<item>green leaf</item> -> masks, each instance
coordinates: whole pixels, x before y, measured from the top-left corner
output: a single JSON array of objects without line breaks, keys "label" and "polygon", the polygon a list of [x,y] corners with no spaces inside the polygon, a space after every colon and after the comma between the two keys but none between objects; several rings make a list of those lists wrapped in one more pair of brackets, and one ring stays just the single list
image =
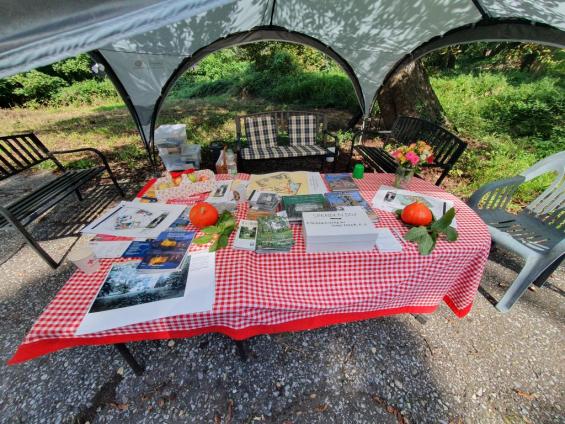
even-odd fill
[{"label": "green leaf", "polygon": [[213,235],[205,235],[194,239],[193,242],[193,243],[198,244],[205,244],[211,241],[213,237],[211,236]]},{"label": "green leaf", "polygon": [[454,217],[455,217],[455,210],[454,208],[450,208],[440,219],[434,222],[431,226],[431,230],[434,231],[445,232],[446,228],[448,228],[452,222]]},{"label": "green leaf", "polygon": [[201,231],[204,233],[209,235],[218,233],[219,231],[218,227],[216,226],[210,226],[203,228]]},{"label": "green leaf", "polygon": [[426,236],[419,240],[418,243],[419,253],[422,255],[428,255],[434,249],[435,245],[435,240],[433,237],[426,233]]},{"label": "green leaf", "polygon": [[411,241],[418,242],[428,236],[428,231],[426,227],[420,226],[418,227],[414,227],[407,232],[404,236],[405,240]]},{"label": "green leaf", "polygon": [[219,238],[217,242],[218,248],[219,249],[227,247],[228,243],[229,234],[222,234]]},{"label": "green leaf", "polygon": [[458,236],[458,232],[452,227],[451,226],[446,228],[445,232],[447,239],[449,242],[453,242],[457,240]]}]

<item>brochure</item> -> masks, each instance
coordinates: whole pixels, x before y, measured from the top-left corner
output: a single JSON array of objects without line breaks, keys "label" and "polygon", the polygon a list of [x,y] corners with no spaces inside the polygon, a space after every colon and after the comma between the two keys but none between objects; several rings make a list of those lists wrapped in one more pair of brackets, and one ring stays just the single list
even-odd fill
[{"label": "brochure", "polygon": [[326,174],[325,177],[326,181],[332,192],[341,191],[357,191],[358,187],[349,173],[343,173],[341,174]]},{"label": "brochure", "polygon": [[215,253],[199,252],[190,255],[181,271],[148,274],[140,273],[137,269],[138,261],[132,261],[114,264],[108,273],[104,282],[75,334],[82,335],[171,316],[192,313],[210,311],[213,307],[215,296]]},{"label": "brochure", "polygon": [[141,258],[145,256],[147,252],[151,247],[151,240],[144,241],[133,241],[122,255],[122,257],[127,258]]},{"label": "brochure", "polygon": [[241,220],[233,243],[233,248],[236,249],[251,250],[255,250],[256,245],[257,229],[257,221],[249,220]]},{"label": "brochure", "polygon": [[167,270],[168,271],[175,271],[181,269],[190,244],[194,236],[195,232],[169,230],[160,234],[158,238],[150,242],[150,247],[147,251],[138,267],[139,272],[151,272]]},{"label": "brochure", "polygon": [[142,238],[154,238],[169,227],[181,214],[186,206],[182,205],[173,205],[158,203],[149,203],[145,204],[137,202],[130,202],[122,201],[119,205],[109,211],[104,215],[82,229],[82,233],[91,234],[105,234],[109,235]]},{"label": "brochure", "polygon": [[275,216],[262,217],[258,218],[256,249],[257,253],[287,252],[291,249],[294,243],[292,230],[291,230],[288,219],[282,216],[274,215]]},{"label": "brochure", "polygon": [[359,191],[344,191],[340,192],[334,192],[326,193],[325,197],[330,205],[337,210],[342,210],[347,207],[355,206],[359,206],[363,207],[369,217],[373,221],[378,221],[378,215],[371,207],[362,196]]},{"label": "brochure", "polygon": [[[417,201],[424,203],[431,211],[435,220],[440,219],[447,210],[451,209],[454,205],[452,201],[437,198],[406,190],[399,189],[387,186],[382,186],[375,195],[372,202],[375,208],[390,212],[395,212],[402,209],[406,206]],[[451,226],[457,229],[456,219],[454,217]]]},{"label": "brochure", "polygon": [[298,223],[302,222],[302,212],[309,212],[334,210],[329,204],[323,194],[314,194],[312,195],[284,196],[282,198],[282,205],[287,214],[288,220],[292,223]]}]

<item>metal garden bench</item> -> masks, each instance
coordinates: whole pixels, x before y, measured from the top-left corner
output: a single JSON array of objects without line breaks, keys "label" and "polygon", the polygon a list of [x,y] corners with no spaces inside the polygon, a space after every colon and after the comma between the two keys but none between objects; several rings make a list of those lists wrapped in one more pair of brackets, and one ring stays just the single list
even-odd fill
[{"label": "metal garden bench", "polygon": [[[565,255],[565,152],[560,152],[544,159],[517,176],[487,184],[477,190],[471,197],[468,203],[488,225],[493,241],[526,259],[525,264],[517,277],[496,306],[499,311],[507,312],[531,284],[542,286],[552,273],[559,266]],[[542,175],[554,172],[556,176],[550,186],[538,197],[518,214],[511,214],[507,209],[515,193],[522,184]]]},{"label": "metal garden bench", "polygon": [[235,117],[236,128],[236,135],[237,147],[241,165],[248,161],[272,159],[307,157],[319,157],[322,167],[327,156],[334,156],[334,167],[337,153],[337,145],[334,153],[326,148],[327,136],[336,138],[327,131],[327,120],[324,114],[313,112],[289,111],[275,111]]},{"label": "metal garden bench", "polygon": [[[4,180],[39,164],[50,160],[54,162],[60,173],[54,180],[38,187],[30,193],[6,205],[0,205],[0,228],[12,225],[22,234],[33,249],[53,268],[57,268],[58,264],[33,238],[25,227],[69,195],[75,193],[80,201],[82,196],[79,190],[81,186],[99,175],[106,170],[116,189],[123,198],[124,194],[113,174],[104,155],[99,151],[93,148],[83,148],[59,151],[49,151],[33,132],[15,135],[0,136],[0,180]],[[103,166],[88,169],[72,170],[66,169],[55,156],[57,155],[77,152],[92,152],[100,158]]]},{"label": "metal garden bench", "polygon": [[385,146],[393,140],[396,144],[407,145],[418,140],[424,140],[431,146],[434,152],[434,159],[433,163],[425,165],[426,167],[442,169],[441,173],[435,184],[439,186],[468,146],[465,142],[444,128],[429,121],[418,118],[404,116],[400,116],[395,121],[390,131],[379,131],[372,134],[365,132],[359,132],[355,134],[350,155],[354,152],[358,153],[369,166],[379,172],[394,173],[397,167],[396,161],[384,148],[368,146],[362,143],[356,145],[356,140],[368,134],[383,137]]}]

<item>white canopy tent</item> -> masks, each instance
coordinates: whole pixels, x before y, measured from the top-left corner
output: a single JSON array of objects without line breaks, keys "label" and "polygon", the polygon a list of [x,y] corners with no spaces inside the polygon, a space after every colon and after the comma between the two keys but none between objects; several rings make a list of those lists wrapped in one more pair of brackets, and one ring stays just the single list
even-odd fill
[{"label": "white canopy tent", "polygon": [[389,75],[403,63],[448,45],[482,40],[538,42],[557,47],[565,47],[565,0],[353,0],[349,1],[331,0],[65,0],[45,3],[39,0],[7,0],[0,5],[0,78],[24,71],[88,51],[103,65],[125,101],[136,123],[148,151],[152,152],[153,131],[159,110],[166,95],[178,77],[208,54],[225,47],[267,40],[284,41],[309,45],[331,56],[351,78],[362,112],[368,116],[377,92]]}]

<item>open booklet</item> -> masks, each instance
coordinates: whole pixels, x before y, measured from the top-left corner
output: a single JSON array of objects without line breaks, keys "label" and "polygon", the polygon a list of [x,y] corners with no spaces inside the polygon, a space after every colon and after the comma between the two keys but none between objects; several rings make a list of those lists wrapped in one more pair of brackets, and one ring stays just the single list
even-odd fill
[{"label": "open booklet", "polygon": [[98,293],[75,334],[82,335],[171,316],[212,310],[215,299],[215,253],[199,252],[189,255],[180,271],[157,273],[141,273],[137,268],[139,261],[120,262],[112,265]]},{"label": "open booklet", "polygon": [[[425,204],[431,211],[435,220],[439,219],[450,209],[454,206],[452,201],[441,199],[411,191],[399,189],[388,186],[381,186],[375,195],[372,201],[373,207],[384,211],[393,212],[404,209],[404,207],[417,201]],[[457,228],[456,219],[454,217],[451,226]]]},{"label": "open booklet", "polygon": [[104,234],[116,236],[120,236],[140,238],[155,238],[173,224],[186,208],[186,205],[172,205],[160,203],[153,203],[143,204],[136,202],[121,201],[119,205],[114,208],[82,229],[81,232],[88,234]]}]

